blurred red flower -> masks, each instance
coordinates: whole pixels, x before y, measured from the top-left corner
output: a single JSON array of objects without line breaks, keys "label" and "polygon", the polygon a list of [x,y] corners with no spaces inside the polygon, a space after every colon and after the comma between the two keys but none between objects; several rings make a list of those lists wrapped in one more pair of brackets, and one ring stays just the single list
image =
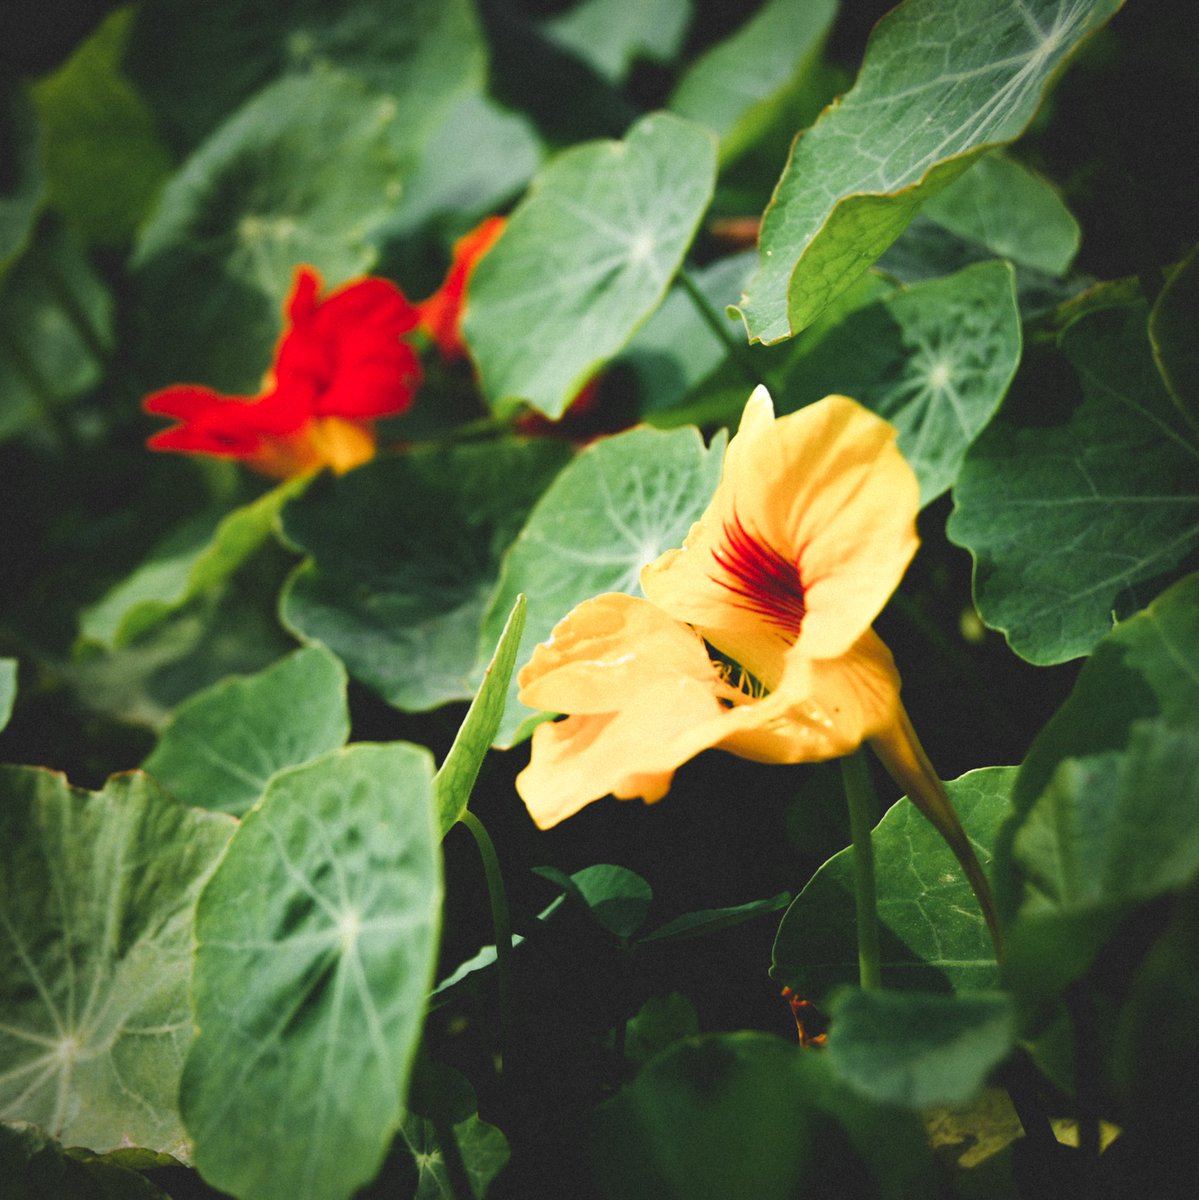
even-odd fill
[{"label": "blurred red flower", "polygon": [[462,337],[461,322],[466,303],[467,286],[476,265],[498,239],[506,224],[505,218],[491,215],[455,243],[450,266],[442,286],[418,306],[421,327],[437,345],[445,362],[454,362],[467,356],[467,347]]},{"label": "blurred red flower", "polygon": [[200,385],[175,385],[147,396],[142,405],[147,413],[174,418],[181,423],[153,435],[147,443],[152,448],[238,459],[264,474],[284,479],[325,465],[340,473],[369,460],[375,453],[374,420],[407,411],[423,376],[417,351],[402,337],[417,327],[419,311],[393,283],[377,277],[346,284],[320,299],[321,279],[315,268],[299,267],[283,313],[288,324],[278,344],[274,364],[257,396],[226,396]]}]

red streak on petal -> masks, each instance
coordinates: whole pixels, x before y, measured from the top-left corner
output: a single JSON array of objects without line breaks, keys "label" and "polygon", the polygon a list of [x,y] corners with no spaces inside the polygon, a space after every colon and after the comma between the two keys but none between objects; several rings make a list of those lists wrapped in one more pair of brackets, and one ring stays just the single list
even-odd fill
[{"label": "red streak on petal", "polygon": [[737,597],[736,606],[757,615],[790,638],[798,634],[805,614],[804,588],[797,564],[748,532],[738,517],[734,517],[734,524],[724,523],[722,545],[713,549],[713,556],[727,577],[712,576],[713,580]]}]

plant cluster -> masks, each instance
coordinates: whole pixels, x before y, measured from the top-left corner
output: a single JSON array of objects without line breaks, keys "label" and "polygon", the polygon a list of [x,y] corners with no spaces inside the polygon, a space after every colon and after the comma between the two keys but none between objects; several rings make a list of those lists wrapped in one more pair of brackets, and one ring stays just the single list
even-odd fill
[{"label": "plant cluster", "polygon": [[145,0],[47,8],[0,54],[0,522],[0,1076],[0,1191],[7,1197],[282,1200],[573,1196],[618,1198],[1192,1196],[1199,1172],[1199,272],[1184,115],[1199,103],[1186,8],[1099,0],[903,0],[895,8],[824,0],[356,0]]}]

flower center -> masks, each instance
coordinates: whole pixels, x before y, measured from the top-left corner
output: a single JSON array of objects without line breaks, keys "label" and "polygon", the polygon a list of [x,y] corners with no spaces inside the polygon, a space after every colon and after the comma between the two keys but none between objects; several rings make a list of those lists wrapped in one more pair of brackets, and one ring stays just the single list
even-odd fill
[{"label": "flower center", "polygon": [[711,551],[725,577],[712,576],[713,580],[733,594],[736,606],[754,614],[790,638],[798,635],[805,613],[804,588],[797,564],[747,531],[735,515],[732,524],[724,522],[722,544]]}]

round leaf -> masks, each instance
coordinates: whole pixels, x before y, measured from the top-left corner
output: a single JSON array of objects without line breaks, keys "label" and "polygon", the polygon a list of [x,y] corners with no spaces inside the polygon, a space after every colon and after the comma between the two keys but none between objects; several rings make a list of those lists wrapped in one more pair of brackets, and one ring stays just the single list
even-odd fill
[{"label": "round leaf", "polygon": [[663,298],[711,198],[715,179],[715,146],[712,136],[695,124],[661,112],[641,119],[622,141],[589,142],[562,153],[543,170],[509,220],[503,235],[472,274],[464,334],[480,372],[483,389],[495,411],[506,414],[524,401],[553,418],[559,417],[593,374],[621,349]]},{"label": "round leaf", "polygon": [[180,1100],[200,1171],[213,1185],[246,1200],[340,1200],[374,1176],[402,1119],[406,1088],[436,957],[442,888],[438,837],[433,818],[430,756],[418,746],[355,745],[275,776],[261,802],[248,813],[201,898],[196,917],[197,948],[193,987],[198,1033],[185,1067]]}]

